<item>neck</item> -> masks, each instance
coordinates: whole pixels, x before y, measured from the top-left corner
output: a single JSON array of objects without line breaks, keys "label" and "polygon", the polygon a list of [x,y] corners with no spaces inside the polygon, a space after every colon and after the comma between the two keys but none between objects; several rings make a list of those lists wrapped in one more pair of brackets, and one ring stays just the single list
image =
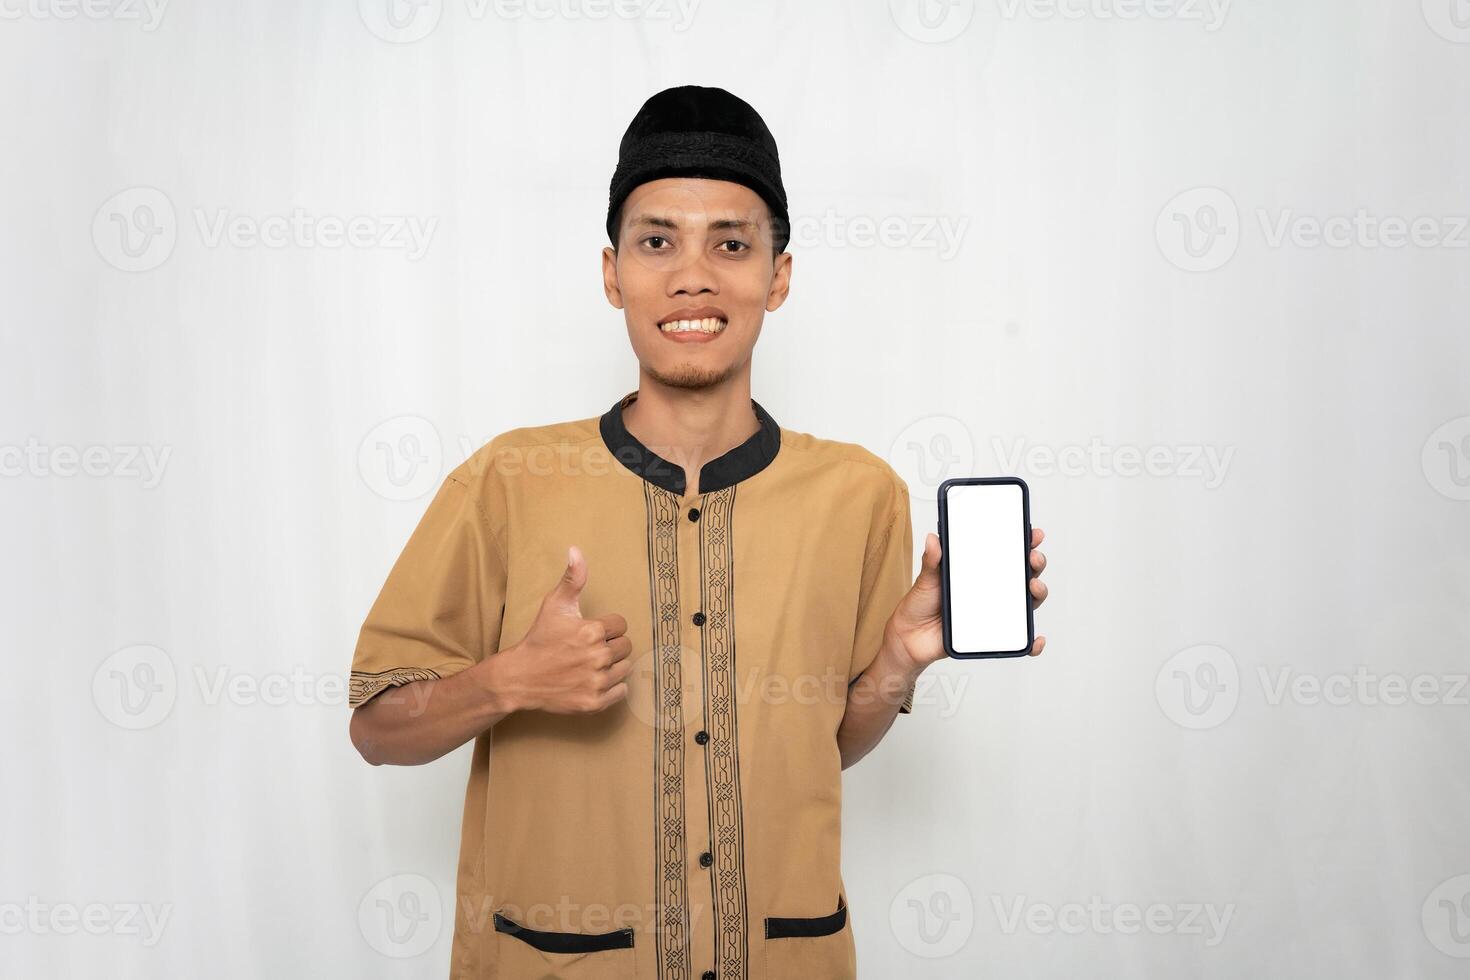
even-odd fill
[{"label": "neck", "polygon": [[623,409],[623,422],[629,433],[655,453],[684,470],[686,493],[699,494],[698,475],[704,463],[720,456],[745,442],[761,429],[751,404],[749,376],[736,377],[711,387],[691,389],[668,386],[641,375],[637,398]]}]

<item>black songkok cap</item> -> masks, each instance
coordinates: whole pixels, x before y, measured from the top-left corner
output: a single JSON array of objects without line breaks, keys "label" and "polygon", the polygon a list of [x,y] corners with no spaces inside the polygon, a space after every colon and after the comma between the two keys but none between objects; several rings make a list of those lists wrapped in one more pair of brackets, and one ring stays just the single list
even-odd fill
[{"label": "black songkok cap", "polygon": [[646,100],[621,139],[618,164],[611,182],[606,229],[612,245],[617,246],[620,207],[632,190],[641,184],[664,177],[687,176],[731,181],[752,188],[765,202],[771,211],[776,250],[783,252],[789,236],[789,219],[776,142],[759,114],[747,103],[722,88],[687,85],[663,90]]}]

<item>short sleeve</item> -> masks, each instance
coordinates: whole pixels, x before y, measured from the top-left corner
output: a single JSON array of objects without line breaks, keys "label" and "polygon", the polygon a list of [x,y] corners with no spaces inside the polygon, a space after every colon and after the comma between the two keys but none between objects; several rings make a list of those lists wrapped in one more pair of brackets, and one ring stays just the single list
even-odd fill
[{"label": "short sleeve", "polygon": [[[849,681],[849,687],[872,662],[880,649],[886,624],[901,599],[913,585],[913,536],[908,488],[898,476],[893,473],[881,518],[873,524],[865,554]],[[914,690],[912,685],[898,711],[911,714]]]},{"label": "short sleeve", "polygon": [[351,667],[348,703],[354,709],[388,688],[421,680],[447,677],[467,668],[498,648],[506,590],[506,567],[502,543],[482,501],[467,484],[452,474],[442,483],[396,561],[362,625]]}]

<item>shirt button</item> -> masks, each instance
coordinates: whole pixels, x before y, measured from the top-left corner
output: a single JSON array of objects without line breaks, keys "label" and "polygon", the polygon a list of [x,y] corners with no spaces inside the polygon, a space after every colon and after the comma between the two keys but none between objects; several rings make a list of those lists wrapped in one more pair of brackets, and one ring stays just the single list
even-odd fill
[{"label": "shirt button", "polygon": [[698,521],[700,514],[700,510],[696,507],[691,507],[688,513],[688,519],[691,521]]},{"label": "shirt button", "polygon": [[706,867],[712,866],[713,860],[712,853],[705,851],[707,852],[702,853],[699,858],[701,866]]},{"label": "shirt button", "polygon": [[692,622],[697,626],[702,626],[705,621],[705,617],[702,611],[696,611],[692,617]]},{"label": "shirt button", "polygon": [[709,740],[709,735],[706,731],[702,730],[695,735],[695,739],[698,744],[705,745]]}]

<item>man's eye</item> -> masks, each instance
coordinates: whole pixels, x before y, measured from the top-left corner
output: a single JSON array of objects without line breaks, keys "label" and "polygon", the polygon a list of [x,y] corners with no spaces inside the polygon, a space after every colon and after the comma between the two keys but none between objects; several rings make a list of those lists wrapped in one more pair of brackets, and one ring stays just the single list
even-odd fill
[{"label": "man's eye", "polygon": [[650,236],[644,239],[643,242],[646,246],[653,242],[652,246],[657,250],[659,246],[658,243],[664,243],[668,240],[660,236],[655,236]]},{"label": "man's eye", "polygon": [[738,240],[727,240],[721,243],[721,246],[733,245],[738,247],[730,251],[739,251],[747,249],[750,247],[748,244]]}]

